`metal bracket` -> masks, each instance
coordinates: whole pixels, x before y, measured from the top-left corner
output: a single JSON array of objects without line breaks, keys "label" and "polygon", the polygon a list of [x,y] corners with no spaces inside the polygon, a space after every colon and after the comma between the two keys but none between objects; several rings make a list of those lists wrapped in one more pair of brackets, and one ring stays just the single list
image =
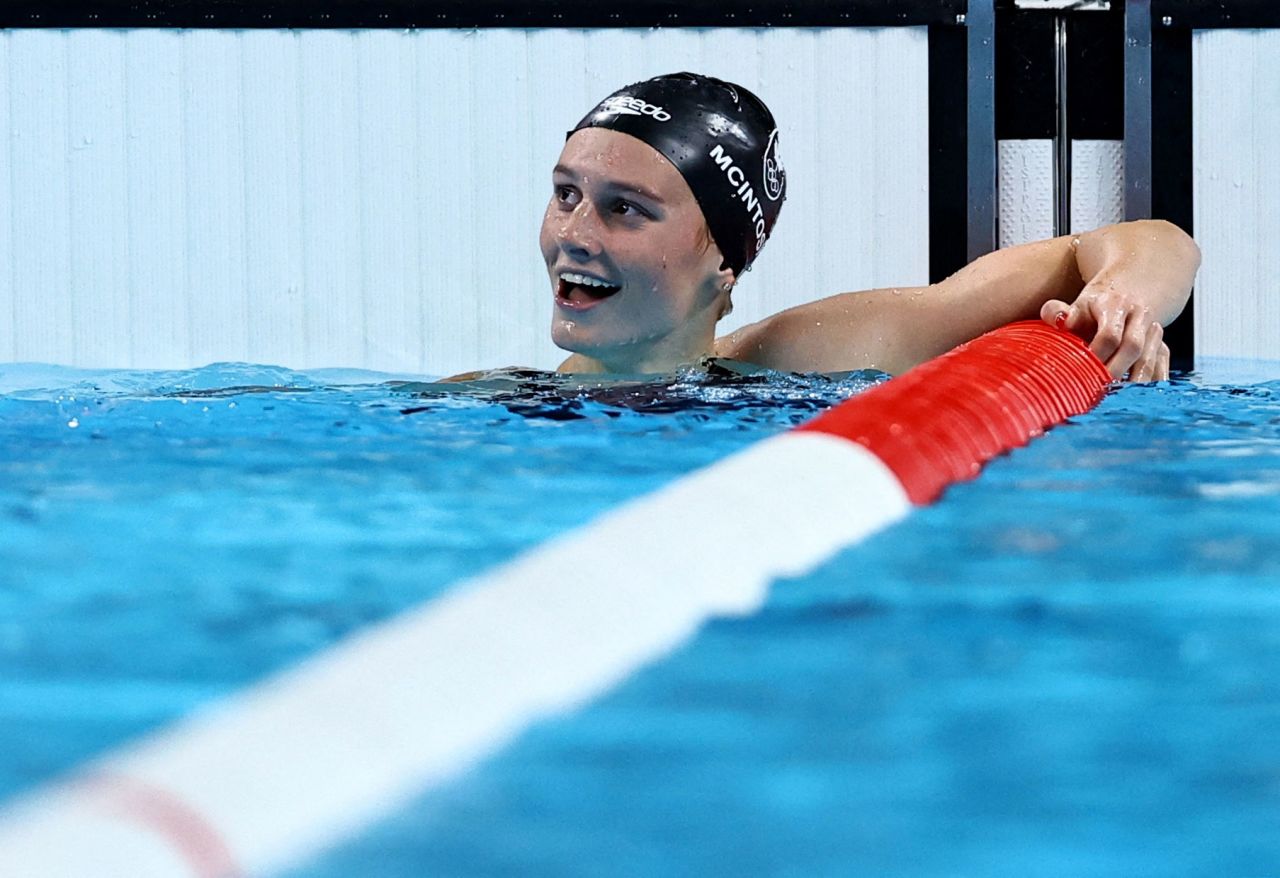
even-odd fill
[{"label": "metal bracket", "polygon": [[1071,12],[1082,11],[1110,11],[1110,0],[1014,0],[1014,7],[1019,9],[1032,10],[1065,11]]}]

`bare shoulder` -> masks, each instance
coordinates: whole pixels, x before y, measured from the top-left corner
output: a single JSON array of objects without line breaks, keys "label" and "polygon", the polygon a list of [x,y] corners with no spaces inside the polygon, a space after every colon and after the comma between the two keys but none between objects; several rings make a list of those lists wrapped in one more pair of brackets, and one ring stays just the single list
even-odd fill
[{"label": "bare shoulder", "polygon": [[716,351],[718,355],[741,360],[783,371],[816,372],[846,371],[871,368],[892,371],[897,364],[894,348],[897,331],[887,324],[887,318],[919,297],[924,288],[903,288],[841,293],[788,309],[737,330],[717,340]]}]

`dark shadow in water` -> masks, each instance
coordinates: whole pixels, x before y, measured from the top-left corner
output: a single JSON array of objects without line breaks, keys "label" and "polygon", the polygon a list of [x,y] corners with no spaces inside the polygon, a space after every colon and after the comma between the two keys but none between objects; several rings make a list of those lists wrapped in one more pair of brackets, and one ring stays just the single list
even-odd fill
[{"label": "dark shadow in water", "polygon": [[[500,405],[517,416],[555,420],[574,420],[600,416],[615,418],[631,413],[649,414],[739,412],[762,404],[807,416],[889,377],[875,370],[822,374],[783,373],[746,363],[720,358],[710,358],[670,375],[595,375],[567,374],[521,369],[502,369],[468,375],[466,380],[393,383],[394,389],[422,399],[468,397],[484,403]],[[436,408],[428,402],[400,410],[408,416]]]}]

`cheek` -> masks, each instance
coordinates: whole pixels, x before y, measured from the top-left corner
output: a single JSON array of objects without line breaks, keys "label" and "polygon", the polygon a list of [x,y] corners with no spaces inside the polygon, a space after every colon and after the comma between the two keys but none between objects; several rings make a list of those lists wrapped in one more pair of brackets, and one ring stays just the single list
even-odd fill
[{"label": "cheek", "polygon": [[699,273],[700,254],[696,248],[692,247],[688,238],[678,232],[665,234],[650,240],[641,260],[654,280],[663,284],[672,284],[683,287],[688,285],[691,279]]},{"label": "cheek", "polygon": [[549,207],[543,218],[539,236],[539,242],[542,253],[547,260],[553,259],[558,249],[554,223],[551,210]]},{"label": "cheek", "polygon": [[678,278],[682,286],[693,289],[702,287],[712,279],[718,269],[719,263],[714,254],[703,251],[700,245],[686,243],[680,251],[670,251],[666,260],[666,275],[674,280]]}]

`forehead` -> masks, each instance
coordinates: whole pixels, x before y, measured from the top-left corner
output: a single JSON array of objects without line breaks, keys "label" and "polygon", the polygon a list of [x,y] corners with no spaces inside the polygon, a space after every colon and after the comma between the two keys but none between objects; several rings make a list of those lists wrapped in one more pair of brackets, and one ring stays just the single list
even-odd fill
[{"label": "forehead", "polygon": [[601,185],[613,185],[623,188],[647,189],[670,201],[693,200],[692,194],[682,175],[668,159],[647,143],[630,135],[608,129],[586,128],[574,133],[566,142],[558,163],[579,178]]}]

